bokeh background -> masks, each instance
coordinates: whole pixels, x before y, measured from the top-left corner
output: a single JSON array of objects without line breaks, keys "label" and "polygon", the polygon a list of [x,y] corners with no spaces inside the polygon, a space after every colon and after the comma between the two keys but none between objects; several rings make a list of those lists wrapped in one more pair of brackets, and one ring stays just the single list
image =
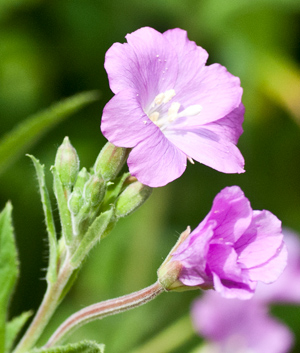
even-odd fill
[{"label": "bokeh background", "polygon": [[[48,187],[52,182],[50,168],[54,161],[56,149],[67,134],[80,155],[81,166],[91,167],[105,140],[99,130],[102,108],[112,96],[103,64],[105,52],[115,42],[124,42],[124,35],[143,26],[150,26],[162,32],[170,28],[179,27],[188,31],[189,38],[206,49],[210,54],[209,63],[217,62],[226,66],[230,72],[240,77],[244,91],[243,101],[246,107],[244,130],[238,145],[246,160],[246,172],[242,175],[225,175],[199,164],[189,165],[183,176],[165,187],[157,189],[143,207],[127,219],[120,221],[113,233],[93,250],[80,273],[76,283],[51,322],[43,340],[47,338],[55,326],[73,312],[93,303],[143,288],[156,280],[156,270],[182,231],[189,225],[194,228],[209,211],[214,196],[226,185],[239,185],[250,200],[254,209],[269,209],[281,219],[284,226],[300,232],[300,2],[296,0],[129,0],[125,1],[117,0],[0,0],[0,136],[9,131],[28,116],[47,107],[54,102],[82,91],[96,89],[100,91],[100,99],[69,118],[53,129],[28,151],[46,165]],[[24,311],[37,308],[45,291],[44,269],[47,265],[47,252],[46,235],[34,169],[28,158],[22,156],[0,176],[0,209],[9,198],[14,206],[14,222],[19,253],[21,274],[11,306],[11,317]],[[193,299],[200,294],[197,290],[192,292],[165,294],[143,307],[87,325],[76,332],[70,339],[74,341],[84,338],[93,339],[106,344],[108,353],[129,352],[188,314]],[[293,352],[300,352],[300,308],[295,306],[277,306],[272,308],[272,313],[289,326],[295,334],[296,342]],[[187,341],[169,352],[188,352],[202,340],[195,334],[189,334],[190,327],[186,324]]]}]

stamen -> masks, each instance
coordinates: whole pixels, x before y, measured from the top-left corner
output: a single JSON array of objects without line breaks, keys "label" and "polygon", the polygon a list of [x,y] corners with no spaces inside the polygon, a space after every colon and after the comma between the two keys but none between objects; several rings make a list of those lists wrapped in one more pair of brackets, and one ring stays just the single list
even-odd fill
[{"label": "stamen", "polygon": [[173,102],[170,107],[168,111],[168,121],[170,122],[174,121],[177,117],[177,114],[180,107],[180,103],[178,102]]},{"label": "stamen", "polygon": [[164,93],[161,93],[157,95],[154,100],[155,104],[155,105],[159,105],[164,101],[165,95]]},{"label": "stamen", "polygon": [[150,120],[155,123],[157,122],[159,117],[159,113],[155,111],[155,112],[152,113],[149,117]]},{"label": "stamen", "polygon": [[176,94],[175,90],[173,89],[169,89],[171,90],[167,90],[164,94],[163,104],[164,103],[168,103]]},{"label": "stamen", "polygon": [[178,117],[189,116],[193,116],[199,114],[202,110],[203,109],[201,105],[191,105],[178,114]]},{"label": "stamen", "polygon": [[187,158],[190,162],[191,164],[195,164],[192,158],[188,156],[187,157]]}]

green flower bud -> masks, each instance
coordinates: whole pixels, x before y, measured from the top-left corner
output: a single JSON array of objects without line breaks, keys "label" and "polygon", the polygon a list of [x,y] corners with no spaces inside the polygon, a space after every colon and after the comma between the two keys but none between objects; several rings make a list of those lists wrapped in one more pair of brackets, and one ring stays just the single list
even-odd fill
[{"label": "green flower bud", "polygon": [[85,185],[84,192],[84,196],[85,202],[92,206],[95,206],[100,204],[104,197],[106,189],[106,186],[104,180],[93,174]]},{"label": "green flower bud", "polygon": [[128,150],[125,148],[117,147],[112,144],[109,141],[102,149],[96,160],[94,167],[95,174],[102,177],[106,181],[112,180],[116,177],[123,166],[128,156]]},{"label": "green flower bud", "polygon": [[90,178],[90,174],[87,171],[85,167],[83,168],[82,168],[78,174],[74,187],[74,191],[76,190],[81,192],[82,193],[83,193],[84,187],[86,183],[89,179]]},{"label": "green flower bud", "polygon": [[58,149],[55,160],[55,166],[62,184],[66,188],[71,188],[74,184],[76,180],[79,169],[79,159],[77,153],[75,149],[71,144],[68,137],[65,137],[62,144]]},{"label": "green flower bud", "polygon": [[77,215],[82,207],[84,203],[83,193],[84,187],[86,183],[89,179],[91,175],[87,172],[86,168],[82,168],[80,172],[79,172],[72,192],[68,200],[68,207],[70,211],[73,215]]},{"label": "green flower bud", "polygon": [[121,193],[116,202],[115,216],[118,218],[127,216],[133,212],[139,207],[148,199],[152,192],[152,188],[149,187],[137,181],[132,183]]},{"label": "green flower bud", "polygon": [[77,190],[76,190],[72,192],[68,200],[68,207],[71,213],[74,215],[78,214],[82,206],[83,206],[84,202],[83,196],[81,192]]}]

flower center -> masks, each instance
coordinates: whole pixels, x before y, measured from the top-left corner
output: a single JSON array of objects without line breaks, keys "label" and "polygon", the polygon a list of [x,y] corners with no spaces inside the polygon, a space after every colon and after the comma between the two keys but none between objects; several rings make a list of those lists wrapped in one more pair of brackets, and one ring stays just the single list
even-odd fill
[{"label": "flower center", "polygon": [[162,130],[166,128],[169,124],[173,122],[177,119],[181,117],[193,116],[198,114],[202,111],[202,106],[198,104],[190,106],[180,112],[179,111],[181,104],[178,102],[172,102],[167,111],[164,109],[164,105],[170,102],[176,95],[175,89],[171,89],[157,95],[154,100],[150,106],[147,110],[146,113],[151,121],[155,124]]}]

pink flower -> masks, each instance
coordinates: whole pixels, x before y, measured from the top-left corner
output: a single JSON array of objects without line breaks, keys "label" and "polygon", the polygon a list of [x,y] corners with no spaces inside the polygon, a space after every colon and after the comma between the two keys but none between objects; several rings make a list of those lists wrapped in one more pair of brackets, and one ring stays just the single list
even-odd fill
[{"label": "pink flower", "polygon": [[236,299],[227,299],[223,298],[214,291],[207,291],[203,297],[196,300],[192,307],[192,317],[195,330],[208,341],[207,346],[208,352],[221,353],[227,353],[231,352],[242,353],[285,353],[289,351],[293,343],[293,335],[286,326],[269,316],[267,307],[259,301],[255,300],[255,295],[252,300],[243,301]]},{"label": "pink flower", "polygon": [[224,297],[231,298],[248,299],[253,295],[258,281],[269,283],[275,281],[286,267],[287,253],[281,230],[281,223],[273,214],[266,210],[260,211],[252,210],[250,203],[238,186],[232,186],[224,189],[215,197],[211,211],[192,233],[179,238],[179,243],[171,253],[159,271],[165,282],[165,274],[169,272],[174,275],[177,271],[176,284],[166,284],[170,288],[180,287],[180,283],[185,286],[193,286],[205,289],[213,288]]},{"label": "pink flower", "polygon": [[197,161],[225,173],[243,173],[244,160],[236,145],[242,130],[244,108],[241,102],[242,90],[239,79],[230,74],[223,66],[216,64],[205,66],[208,55],[206,51],[187,38],[186,32],[177,28],[161,33],[146,26],[126,36],[127,44],[115,43],[106,53],[105,64],[110,86],[115,95],[104,107],[101,129],[105,137],[116,146],[133,149],[129,154],[128,163],[130,172],[142,183],[152,187],[162,186],[181,176],[186,168],[187,159]]}]

